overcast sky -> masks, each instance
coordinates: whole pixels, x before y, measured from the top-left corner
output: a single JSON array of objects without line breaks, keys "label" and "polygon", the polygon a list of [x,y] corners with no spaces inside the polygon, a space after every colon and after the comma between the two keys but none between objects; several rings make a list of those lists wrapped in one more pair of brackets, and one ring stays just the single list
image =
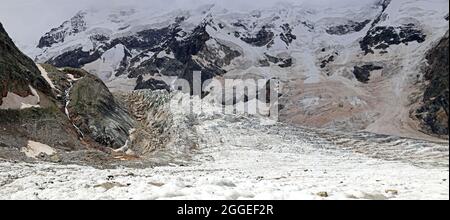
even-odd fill
[{"label": "overcast sky", "polygon": [[209,3],[214,3],[226,8],[238,10],[250,10],[263,7],[268,7],[282,1],[287,1],[299,4],[303,2],[318,4],[326,4],[331,5],[342,4],[343,2],[350,3],[354,3],[364,1],[375,1],[373,0],[75,0],[0,0],[0,20],[16,43],[20,47],[24,49],[25,46],[35,45],[40,36],[47,32],[50,28],[59,26],[64,21],[71,17],[77,12],[83,9],[103,7],[116,7],[125,6],[150,7],[156,10],[172,10],[178,8],[192,7]]}]

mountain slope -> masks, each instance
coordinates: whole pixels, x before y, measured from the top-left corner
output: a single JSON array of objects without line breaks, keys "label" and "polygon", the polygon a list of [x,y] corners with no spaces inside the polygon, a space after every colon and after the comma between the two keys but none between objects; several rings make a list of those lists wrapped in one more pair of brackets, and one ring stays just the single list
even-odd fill
[{"label": "mountain slope", "polygon": [[[0,101],[0,158],[15,160],[33,160],[37,159],[50,160],[54,162],[61,162],[63,157],[69,157],[74,152],[92,150],[92,154],[103,155],[102,151],[108,152],[108,148],[121,148],[129,138],[129,132],[133,126],[134,120],[127,111],[114,97],[101,80],[85,71],[70,68],[58,69],[49,65],[36,65],[33,61],[18,50],[1,25],[0,26],[0,87],[2,94]],[[68,158],[63,162],[74,161],[80,161],[89,154],[76,158]],[[105,158],[112,157],[106,154]]]},{"label": "mountain slope", "polygon": [[427,53],[427,58],[429,66],[426,69],[424,77],[427,83],[425,90],[421,107],[416,111],[416,115],[421,121],[422,127],[427,133],[448,137],[449,131],[448,127],[449,105],[449,44],[448,31],[443,39],[433,48]]},{"label": "mountain slope", "polygon": [[3,98],[8,96],[11,92],[10,96],[19,96],[18,99],[32,96],[37,96],[36,90],[46,95],[51,95],[51,89],[40,73],[40,72],[32,60],[22,53],[14,44],[4,29],[0,22],[0,95],[0,107],[5,109],[7,104],[12,105],[16,103],[7,103],[3,106]]},{"label": "mountain slope", "polygon": [[0,78],[1,82],[0,86],[2,95],[0,102],[0,147],[0,157],[5,158],[22,158],[26,156],[20,152],[26,149],[34,149],[30,143],[38,143],[52,146],[58,149],[71,150],[82,149],[86,147],[78,141],[77,134],[70,129],[71,125],[59,108],[53,96],[53,92],[51,87],[33,61],[18,50],[1,25],[0,26]]},{"label": "mountain slope", "polygon": [[[92,72],[102,79],[111,88],[122,90],[156,88],[166,89],[172,86],[173,77],[184,78],[192,81],[192,71],[202,71],[202,81],[213,78],[252,79],[279,79],[283,83],[281,102],[281,120],[295,124],[346,131],[364,131],[420,138],[433,138],[421,132],[419,121],[410,115],[413,96],[420,91],[417,81],[421,81],[427,53],[432,47],[448,30],[448,1],[442,0],[425,1],[421,0],[378,0],[332,8],[319,4],[305,5],[283,4],[267,9],[259,9],[249,12],[235,12],[212,5],[207,5],[191,10],[182,10],[154,15],[150,15],[138,9],[103,10],[94,12],[88,10],[80,12],[60,27],[53,29],[44,36],[35,52],[37,60],[59,66],[81,67]],[[256,98],[237,94],[236,101]]]}]

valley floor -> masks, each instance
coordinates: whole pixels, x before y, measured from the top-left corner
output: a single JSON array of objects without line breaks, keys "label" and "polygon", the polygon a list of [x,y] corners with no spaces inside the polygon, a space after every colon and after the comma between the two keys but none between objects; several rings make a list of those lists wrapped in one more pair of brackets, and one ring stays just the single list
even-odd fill
[{"label": "valley floor", "polygon": [[290,127],[285,125],[265,126],[255,123],[253,119],[243,117],[213,116],[199,116],[195,129],[199,138],[199,145],[189,162],[182,166],[176,165],[142,169],[121,168],[102,170],[86,166],[70,165],[66,166],[46,163],[33,164],[4,162],[0,162],[0,199],[240,199],[444,199],[449,200],[449,189],[448,148],[447,144],[438,144],[399,138],[366,134],[334,134],[329,132]]}]

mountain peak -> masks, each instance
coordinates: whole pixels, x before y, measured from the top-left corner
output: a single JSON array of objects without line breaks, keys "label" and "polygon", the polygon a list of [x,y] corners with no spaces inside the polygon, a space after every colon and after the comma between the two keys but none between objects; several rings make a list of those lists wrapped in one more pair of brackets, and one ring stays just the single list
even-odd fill
[{"label": "mountain peak", "polygon": [[[419,0],[406,4],[406,0],[391,1],[387,0],[374,0],[362,1],[350,0],[339,2],[336,7],[330,7],[329,0],[323,0],[315,2],[282,3],[269,8],[255,7],[249,11],[227,9],[219,4],[208,4],[166,11],[154,14],[138,9],[109,10],[105,8],[100,12],[79,14],[42,38],[44,45],[52,45],[40,51],[37,60],[50,63],[58,67],[67,66],[84,68],[95,74],[109,85],[127,85],[123,88],[170,88],[170,81],[163,85],[164,77],[175,77],[190,79],[193,71],[202,71],[204,80],[220,77],[244,77],[248,74],[267,79],[278,78],[288,83],[291,90],[286,91],[286,98],[299,100],[286,103],[285,110],[290,113],[286,116],[300,124],[307,123],[319,127],[324,127],[381,131],[383,122],[381,117],[387,110],[378,102],[391,103],[392,93],[403,101],[409,81],[401,78],[400,72],[412,77],[419,67],[415,66],[407,69],[395,63],[410,57],[414,50],[417,64],[424,62],[420,60],[430,45],[448,30],[448,22],[444,18],[449,12],[441,6],[444,0],[434,0],[429,3]],[[331,110],[309,117],[310,111],[323,111],[318,107],[293,104],[299,102],[307,102],[312,99],[324,105],[342,102],[348,109]],[[362,87],[373,84],[380,85],[390,84],[401,85],[394,88],[389,87],[381,93],[376,93],[374,88]],[[292,82],[300,83],[312,88],[311,95],[302,92],[298,95],[300,88]],[[324,90],[316,89],[317,84],[334,85]],[[385,71],[400,73],[386,77]],[[356,125],[347,121],[358,120]]]}]

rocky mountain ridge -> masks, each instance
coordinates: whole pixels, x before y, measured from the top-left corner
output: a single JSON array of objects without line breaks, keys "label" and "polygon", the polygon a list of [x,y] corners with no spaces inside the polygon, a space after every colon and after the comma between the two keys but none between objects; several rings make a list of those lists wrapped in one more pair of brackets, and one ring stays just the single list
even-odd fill
[{"label": "rocky mountain ridge", "polygon": [[[281,4],[274,7],[246,12],[237,12],[213,5],[152,15],[136,9],[103,10],[95,13],[83,11],[46,34],[33,53],[38,61],[60,66],[81,67],[95,74],[105,82],[108,87],[120,90],[147,89],[170,89],[174,77],[191,80],[193,71],[202,71],[202,81],[213,78],[256,79],[279,79],[283,82],[281,120],[300,125],[346,131],[365,131],[411,137],[430,138],[427,134],[437,134],[430,129],[424,135],[415,116],[411,116],[411,99],[416,99],[425,80],[423,69],[428,51],[448,32],[448,2],[443,0],[378,0],[363,2],[341,8],[309,7],[292,4]],[[244,96],[235,100],[248,100]]]},{"label": "rocky mountain ridge", "polygon": [[[36,65],[32,60],[19,51],[0,24],[0,75],[2,94],[0,101],[0,158],[30,161],[40,159],[55,162],[73,162],[88,161],[98,165],[107,160],[114,160],[111,154],[112,150],[123,147],[129,139],[130,131],[134,127],[135,120],[128,112],[127,108],[115,98],[102,81],[95,76],[83,70],[72,68],[57,68],[47,64]],[[80,156],[73,156],[85,152]],[[96,159],[89,157],[102,157]]]}]

